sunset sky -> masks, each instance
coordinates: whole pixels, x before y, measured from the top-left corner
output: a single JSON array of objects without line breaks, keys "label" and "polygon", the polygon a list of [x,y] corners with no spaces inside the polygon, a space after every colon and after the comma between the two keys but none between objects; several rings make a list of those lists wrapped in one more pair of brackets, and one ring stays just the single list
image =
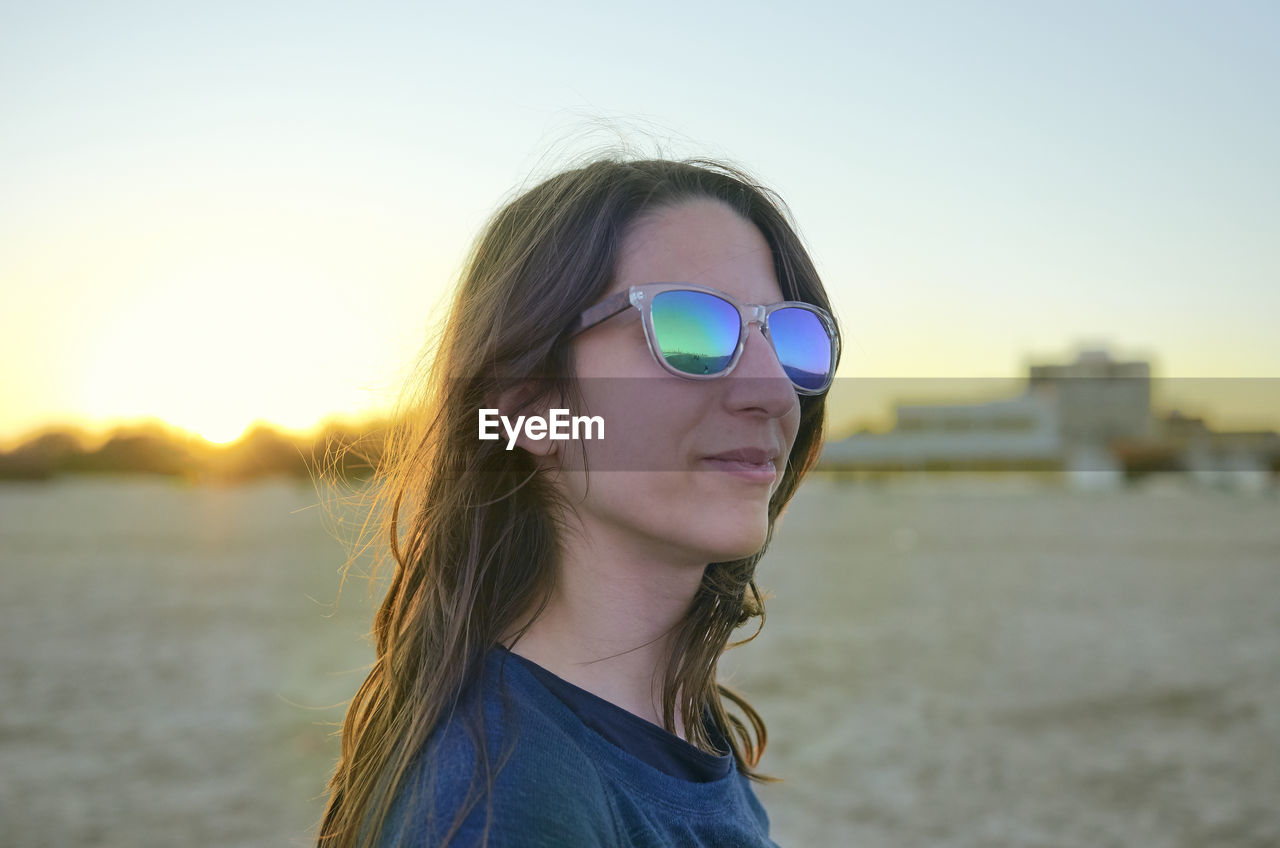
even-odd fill
[{"label": "sunset sky", "polygon": [[388,405],[479,226],[520,183],[564,157],[623,137],[646,152],[724,157],[751,170],[789,202],[833,300],[847,339],[840,377],[1018,377],[1029,362],[1066,360],[1080,345],[1108,344],[1117,356],[1149,358],[1162,377],[1280,377],[1280,4],[1217,2],[795,4],[757,3],[487,3],[447,9],[428,3],[8,3],[0,15],[0,445],[48,422],[106,425],[153,417],[218,441],[232,438],[257,419],[300,431],[331,415],[352,418]]}]

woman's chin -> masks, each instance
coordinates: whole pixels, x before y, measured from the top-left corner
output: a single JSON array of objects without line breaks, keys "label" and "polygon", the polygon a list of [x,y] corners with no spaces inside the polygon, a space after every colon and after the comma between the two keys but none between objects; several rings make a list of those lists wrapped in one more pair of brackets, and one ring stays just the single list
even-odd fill
[{"label": "woman's chin", "polygon": [[[709,561],[716,561],[721,562],[745,558],[754,555],[764,546],[767,536],[767,527],[747,527],[736,533],[717,534],[716,544],[712,547],[712,555]],[[713,540],[707,539],[703,543],[711,542]]]}]

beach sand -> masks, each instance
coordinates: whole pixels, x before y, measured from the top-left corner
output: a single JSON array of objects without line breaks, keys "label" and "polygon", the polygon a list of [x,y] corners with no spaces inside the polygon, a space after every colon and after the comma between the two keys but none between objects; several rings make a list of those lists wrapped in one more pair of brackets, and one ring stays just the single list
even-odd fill
[{"label": "beach sand", "polygon": [[[745,693],[767,721],[770,740],[760,768],[786,782],[756,787],[780,846],[1010,846],[1275,847],[1280,842],[1280,506],[1275,497],[1167,486],[1115,491],[1072,491],[1005,475],[985,480],[944,477],[852,484],[818,476],[806,482],[781,521],[757,579],[770,596],[763,633],[721,659],[721,680]],[[366,675],[373,648],[363,637],[376,607],[361,580],[349,577],[335,608],[344,550],[326,531],[310,484],[279,481],[228,489],[188,488],[161,480],[107,479],[0,485],[0,814],[6,846],[313,845],[346,702]]]}]

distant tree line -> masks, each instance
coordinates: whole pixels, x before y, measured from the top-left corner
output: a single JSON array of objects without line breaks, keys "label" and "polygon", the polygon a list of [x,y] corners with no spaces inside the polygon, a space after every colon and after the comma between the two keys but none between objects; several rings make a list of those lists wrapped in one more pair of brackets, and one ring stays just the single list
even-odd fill
[{"label": "distant tree line", "polygon": [[6,452],[0,452],[0,480],[45,480],[68,474],[140,474],[172,476],[194,482],[237,482],[272,476],[307,478],[332,473],[353,481],[370,478],[381,454],[384,427],[376,424],[361,429],[329,426],[306,438],[286,436],[265,425],[256,426],[232,444],[220,445],[154,427],[115,430],[99,447],[90,448],[73,432],[47,431]]}]

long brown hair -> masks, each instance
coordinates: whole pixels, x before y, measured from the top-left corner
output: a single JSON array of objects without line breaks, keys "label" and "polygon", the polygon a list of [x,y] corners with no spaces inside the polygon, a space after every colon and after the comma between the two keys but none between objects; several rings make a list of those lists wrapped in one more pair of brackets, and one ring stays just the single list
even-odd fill
[{"label": "long brown hair", "polygon": [[[416,755],[458,703],[459,693],[477,679],[485,653],[529,613],[539,616],[551,598],[566,503],[526,453],[476,438],[476,409],[490,404],[512,379],[548,379],[561,398],[581,400],[570,372],[570,349],[564,332],[574,317],[609,291],[624,230],[641,215],[699,197],[721,200],[760,229],[770,248],[783,297],[831,309],[822,283],[781,199],[736,166],[706,159],[634,159],[606,154],[560,172],[514,198],[494,214],[469,250],[440,338],[402,394],[384,441],[370,493],[368,527],[386,536],[395,571],[372,626],[377,658],[348,708],[318,845],[327,848],[372,844]],[[715,750],[701,716],[706,708],[726,734],[741,774],[759,783],[779,780],[755,770],[768,740],[764,721],[743,696],[715,680],[720,654],[755,637],[729,644],[731,632],[757,617],[764,623],[764,602],[754,580],[755,568],[773,536],[774,523],[821,452],[826,396],[800,396],[801,422],[781,480],[770,500],[767,542],[758,552],[740,560],[710,563],[686,613],[673,631],[665,676],[663,726],[674,734],[677,708],[693,745]],[[493,778],[483,737],[476,740],[492,790]],[[747,721],[725,711],[724,698],[737,705]],[[458,813],[455,831],[475,801]]]}]

